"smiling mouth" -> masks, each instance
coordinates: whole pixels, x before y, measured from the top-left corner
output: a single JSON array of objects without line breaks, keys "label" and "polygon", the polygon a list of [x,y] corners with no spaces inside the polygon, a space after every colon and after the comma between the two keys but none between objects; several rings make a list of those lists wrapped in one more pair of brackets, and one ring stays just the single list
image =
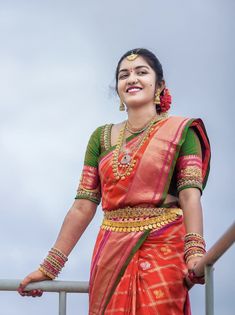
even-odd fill
[{"label": "smiling mouth", "polygon": [[138,92],[142,90],[142,88],[134,86],[130,87],[125,91],[128,93],[133,93]]}]

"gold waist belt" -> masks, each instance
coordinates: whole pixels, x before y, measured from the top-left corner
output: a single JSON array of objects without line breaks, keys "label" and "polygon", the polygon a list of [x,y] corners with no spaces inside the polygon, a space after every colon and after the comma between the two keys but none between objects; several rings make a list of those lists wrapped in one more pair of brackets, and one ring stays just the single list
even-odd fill
[{"label": "gold waist belt", "polygon": [[134,208],[128,207],[127,208],[119,209],[111,211],[106,211],[104,214],[104,218],[101,227],[101,229],[113,231],[118,232],[135,232],[147,230],[152,229],[160,229],[166,225],[176,220],[180,216],[182,215],[182,210],[179,208],[144,208],[138,207]]}]

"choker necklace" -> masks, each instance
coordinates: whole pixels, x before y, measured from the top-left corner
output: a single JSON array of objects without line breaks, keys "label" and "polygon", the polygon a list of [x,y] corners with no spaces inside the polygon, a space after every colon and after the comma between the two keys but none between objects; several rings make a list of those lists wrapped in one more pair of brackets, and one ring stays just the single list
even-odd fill
[{"label": "choker necklace", "polygon": [[165,112],[157,116],[155,115],[143,128],[139,129],[131,127],[131,125],[129,121],[127,120],[125,129],[130,133],[132,134],[136,134],[141,133],[146,130],[153,119],[156,118],[155,122],[156,122],[162,119],[167,117],[167,112],[166,114]]}]

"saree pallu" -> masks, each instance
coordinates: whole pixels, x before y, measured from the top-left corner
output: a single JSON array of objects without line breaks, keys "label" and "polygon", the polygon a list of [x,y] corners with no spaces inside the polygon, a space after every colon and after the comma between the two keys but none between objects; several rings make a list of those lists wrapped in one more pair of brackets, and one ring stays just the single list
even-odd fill
[{"label": "saree pallu", "polygon": [[184,283],[184,279],[187,268],[184,261],[183,254],[184,240],[185,230],[182,216],[179,216],[176,220],[157,230],[148,230],[141,232],[114,232],[101,229],[97,239],[93,256],[90,279],[90,304],[89,315],[104,315],[108,314],[119,315],[177,315],[191,315],[187,289]]}]

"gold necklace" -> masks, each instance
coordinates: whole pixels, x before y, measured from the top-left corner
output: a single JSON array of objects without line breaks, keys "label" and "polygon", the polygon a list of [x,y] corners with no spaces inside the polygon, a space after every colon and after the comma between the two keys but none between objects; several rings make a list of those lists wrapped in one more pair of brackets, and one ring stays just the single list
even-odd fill
[{"label": "gold necklace", "polygon": [[[125,133],[127,122],[127,120],[124,126],[120,131],[119,136],[117,142],[116,148],[113,153],[112,167],[114,175],[117,180],[121,179],[123,180],[128,176],[130,175],[136,163],[135,157],[139,150],[142,146],[148,137],[150,133],[153,129],[153,124],[163,118],[162,116],[157,118],[156,120],[156,116],[154,116],[145,129],[144,133],[141,134],[140,138],[135,147],[133,151],[133,155],[132,156],[127,152],[124,151],[124,155],[119,163],[119,156],[121,152],[121,148],[122,148],[125,141]],[[122,171],[125,168],[124,172],[119,172],[119,167],[121,167]]]},{"label": "gold necklace", "polygon": [[129,128],[127,125],[125,129],[130,133],[133,134],[137,134],[141,133],[147,129],[147,126],[146,126],[141,129],[135,131],[131,129],[130,130],[130,126]]},{"label": "gold necklace", "polygon": [[[139,129],[135,128],[132,127],[130,122],[127,120],[126,128],[125,128],[129,133],[133,134],[137,134],[142,132],[146,130],[153,118],[148,122],[148,123],[144,125],[145,126]],[[154,118],[156,116],[155,114]]]},{"label": "gold necklace", "polygon": [[[126,129],[129,133],[133,134],[137,134],[142,132],[146,130],[149,124],[152,120],[154,118],[150,118],[152,119],[143,127],[139,129],[138,128],[134,128],[129,121],[130,120],[127,120]],[[165,118],[169,115],[165,112],[157,116],[157,120],[155,121],[162,120],[160,119]],[[156,116],[157,115],[153,116],[156,117]]]}]

